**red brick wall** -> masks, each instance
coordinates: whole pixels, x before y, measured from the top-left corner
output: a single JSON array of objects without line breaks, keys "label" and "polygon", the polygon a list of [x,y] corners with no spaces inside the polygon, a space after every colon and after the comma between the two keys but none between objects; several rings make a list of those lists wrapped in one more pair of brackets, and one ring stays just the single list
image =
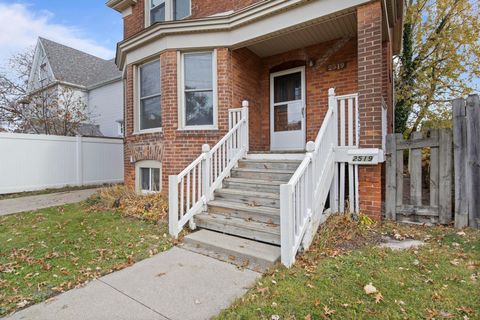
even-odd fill
[{"label": "red brick wall", "polygon": [[[186,19],[192,19],[206,17],[216,14],[233,10],[237,11],[262,0],[192,0],[192,15]],[[132,6],[132,13],[124,18],[124,39],[131,37],[145,29],[145,1],[149,0],[138,0],[136,4]]]},{"label": "red brick wall", "polygon": [[[261,59],[247,49],[241,49],[233,51],[234,79],[234,100],[237,106],[245,96],[250,102],[250,149],[255,151],[270,150],[270,73],[304,65],[305,67],[307,103],[306,113],[307,135],[305,143],[310,140],[314,140],[322,123],[325,114],[328,108],[328,88],[335,87],[338,95],[357,92],[357,73],[356,40],[352,39],[321,65],[310,67],[305,65],[309,59],[320,60],[326,52],[336,41],[332,41],[315,45],[304,49],[300,49]],[[346,68],[338,71],[327,71],[327,65],[334,62],[346,62]]]},{"label": "red brick wall", "polygon": [[[382,137],[381,132],[382,128],[381,123],[381,112],[383,69],[382,24],[382,14],[380,1],[374,1],[357,8],[358,48],[358,84],[360,125],[361,129],[360,140],[360,147],[369,148],[381,148]],[[359,186],[360,210],[364,213],[378,220],[381,219],[382,205],[382,165],[374,166],[361,166],[359,172]]]},{"label": "red brick wall", "polygon": [[249,130],[250,128],[249,141],[251,150],[260,150],[264,143],[261,128],[263,124],[262,119],[262,114],[259,110],[263,110],[261,90],[260,85],[261,81],[262,67],[261,59],[247,48],[232,51],[232,56],[233,104],[233,108],[241,107],[242,101],[246,99],[249,101]]},{"label": "red brick wall", "polygon": [[125,184],[134,188],[135,176],[135,164],[130,162],[130,151],[128,147],[130,143],[142,142],[146,144],[153,143],[159,143],[163,145],[162,162],[162,190],[168,192],[168,176],[177,174],[200,155],[202,145],[206,143],[212,147],[224,136],[228,129],[228,111],[232,104],[232,84],[231,57],[229,49],[219,48],[217,52],[218,103],[218,130],[204,130],[200,131],[186,130],[178,130],[177,75],[177,51],[167,51],[161,54],[160,59],[161,63],[162,111],[162,133],[148,134],[133,134],[133,114],[134,106],[133,85],[134,81],[132,65],[127,67],[127,99],[126,110],[127,128],[125,140]]},{"label": "red brick wall", "polygon": [[233,10],[236,11],[262,0],[192,0],[192,16],[189,18],[195,18],[206,17],[211,15],[225,12]]},{"label": "red brick wall", "polygon": [[124,22],[124,39],[131,37],[136,34],[145,29],[145,1],[149,0],[138,0],[132,7],[132,14],[129,15],[123,18]]},{"label": "red brick wall", "polygon": [[[133,89],[134,85],[134,69],[132,65],[127,66],[126,92],[125,103],[126,103],[124,112],[125,116],[125,128],[124,151],[124,181],[127,186],[134,187],[135,183],[135,163],[130,163],[130,158],[132,154],[129,145],[134,144],[138,144],[163,143],[163,134],[159,133],[136,135],[133,134],[134,130],[134,93]],[[152,159],[143,159],[146,160],[154,160]]]}]

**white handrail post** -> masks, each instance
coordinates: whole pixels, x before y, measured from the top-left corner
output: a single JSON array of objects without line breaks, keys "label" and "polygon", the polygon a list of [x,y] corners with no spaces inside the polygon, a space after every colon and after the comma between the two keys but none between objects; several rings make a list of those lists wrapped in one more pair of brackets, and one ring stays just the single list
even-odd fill
[{"label": "white handrail post", "polygon": [[178,175],[170,175],[169,178],[169,231],[170,235],[176,238],[178,237],[179,230],[178,225]]},{"label": "white handrail post", "polygon": [[307,155],[310,159],[310,163],[309,167],[311,168],[311,172],[307,177],[308,181],[307,188],[306,192],[307,192],[306,198],[307,202],[307,209],[310,209],[312,215],[315,214],[314,205],[314,194],[316,190],[316,184],[317,174],[315,148],[315,144],[312,140],[306,143],[306,149]]},{"label": "white handrail post", "polygon": [[242,103],[242,119],[246,120],[245,121],[245,124],[243,130],[243,135],[242,139],[244,140],[243,143],[245,147],[245,153],[248,153],[249,149],[249,111],[248,106],[249,108],[249,103],[247,100],[243,100]]},{"label": "white handrail post", "polygon": [[203,160],[202,163],[202,191],[203,195],[205,198],[205,205],[210,199],[210,187],[211,177],[210,179],[211,171],[210,173],[211,165],[211,159],[210,146],[207,144],[203,144],[202,147],[202,152],[205,156],[204,162]]},{"label": "white handrail post", "polygon": [[[334,145],[331,147],[336,148],[338,144],[338,109],[336,97],[334,88],[330,88],[328,91],[328,107],[332,110],[332,114],[334,126],[335,130],[332,130]],[[330,190],[330,207],[333,213],[338,212],[338,164],[334,163],[335,166],[334,171],[334,175]]]},{"label": "white handrail post", "polygon": [[294,262],[295,258],[293,251],[294,241],[294,235],[293,206],[292,197],[293,193],[293,189],[292,185],[288,184],[282,184],[280,187],[280,216],[281,238],[281,260],[282,264],[288,267],[292,266]]}]

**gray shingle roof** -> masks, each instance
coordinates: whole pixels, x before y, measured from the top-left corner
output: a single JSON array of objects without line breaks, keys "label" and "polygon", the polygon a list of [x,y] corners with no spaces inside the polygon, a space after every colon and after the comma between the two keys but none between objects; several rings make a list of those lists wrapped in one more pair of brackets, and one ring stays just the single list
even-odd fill
[{"label": "gray shingle roof", "polygon": [[106,60],[55,42],[44,38],[39,38],[42,44],[50,64],[56,80],[62,81],[82,86],[89,87],[112,80],[121,78],[121,74],[114,62],[114,59],[110,60]]}]

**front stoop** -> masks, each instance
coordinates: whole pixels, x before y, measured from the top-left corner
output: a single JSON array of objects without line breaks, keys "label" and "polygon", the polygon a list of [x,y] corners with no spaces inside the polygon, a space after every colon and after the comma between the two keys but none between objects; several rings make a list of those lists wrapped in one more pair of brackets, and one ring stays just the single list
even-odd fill
[{"label": "front stoop", "polygon": [[188,235],[184,239],[183,248],[191,251],[215,258],[219,260],[231,263],[243,268],[247,268],[257,272],[265,272],[271,266],[280,261],[280,247],[238,237],[207,230],[201,230]]},{"label": "front stoop", "polygon": [[280,185],[288,182],[301,162],[299,155],[291,153],[289,158],[285,158],[283,154],[257,154],[253,157],[250,155],[239,161],[238,166],[231,171],[231,176],[224,180],[222,188],[214,191],[214,200],[207,202],[206,211],[193,217],[195,224],[200,230],[185,237],[184,248],[231,263],[238,266],[262,272],[280,260]]}]

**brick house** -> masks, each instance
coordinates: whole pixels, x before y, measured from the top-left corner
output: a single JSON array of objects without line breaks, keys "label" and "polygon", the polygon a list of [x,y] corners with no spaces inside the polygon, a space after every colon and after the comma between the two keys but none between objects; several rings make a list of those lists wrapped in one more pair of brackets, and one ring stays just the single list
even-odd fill
[{"label": "brick house", "polygon": [[[198,190],[200,198],[205,190],[200,191],[200,169],[193,171],[192,181],[185,190],[180,174],[202,154],[202,145],[214,146],[225,137],[230,145],[234,144],[227,135],[236,122],[232,122],[233,109],[248,105],[248,118],[244,112],[246,136],[244,160],[257,161],[266,168],[276,162],[278,171],[247,170],[251,164],[254,170],[258,163],[238,164],[238,159],[228,168],[229,156],[220,170],[227,170],[225,176],[256,180],[268,175],[267,180],[281,180],[287,183],[292,176],[280,176],[289,162],[297,162],[291,173],[296,171],[305,155],[306,143],[311,140],[318,144],[319,131],[333,103],[337,102],[343,111],[332,111],[339,123],[339,139],[351,149],[366,150],[381,149],[384,136],[393,129],[393,87],[392,56],[400,51],[403,13],[402,0],[190,0],[109,0],[106,5],[122,13],[124,22],[124,40],[118,44],[116,63],[123,72],[125,92],[125,183],[140,190],[170,192],[171,198],[180,197],[177,191],[169,190],[169,177],[176,176],[181,180],[170,180],[170,189],[177,182],[182,185],[181,195],[193,191],[192,199],[180,200],[181,210],[174,204],[174,209],[181,211],[180,218],[199,200],[194,193]],[[335,168],[335,180],[343,186],[347,180],[356,177],[357,194],[349,200],[357,202],[357,210],[377,219],[381,219],[383,190],[381,161],[373,164],[353,166],[349,163]],[[339,197],[349,198],[355,191],[351,187],[348,192],[341,189]],[[213,189],[214,195],[206,200],[225,199]],[[319,161],[323,161],[319,150],[312,147]],[[282,199],[271,195],[276,201],[274,207],[279,207]],[[260,236],[251,238],[276,244],[281,242],[264,240]]]}]

